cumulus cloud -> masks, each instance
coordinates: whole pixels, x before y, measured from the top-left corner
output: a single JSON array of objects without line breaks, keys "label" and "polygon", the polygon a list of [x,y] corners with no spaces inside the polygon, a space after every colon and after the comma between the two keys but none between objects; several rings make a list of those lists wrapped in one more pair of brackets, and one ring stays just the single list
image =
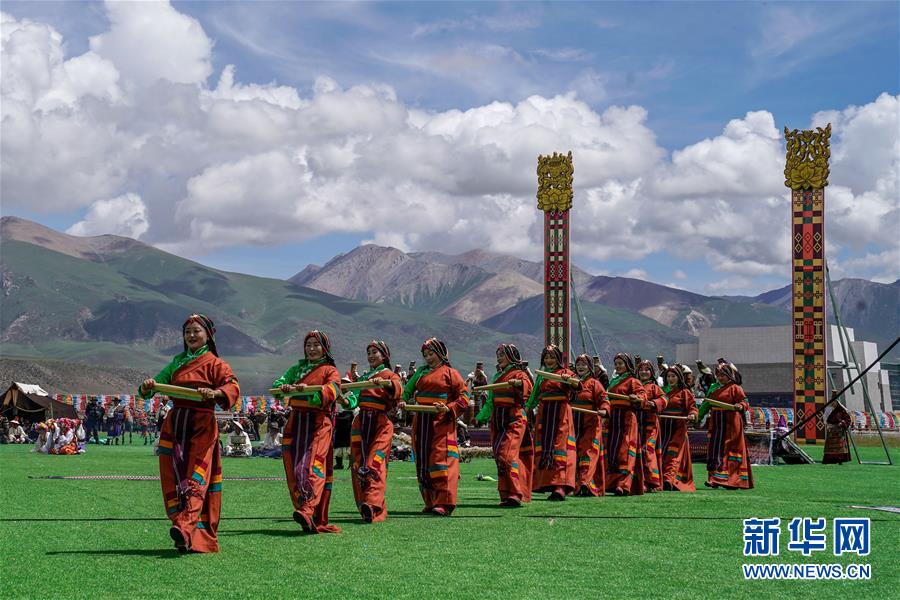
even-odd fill
[{"label": "cumulus cloud", "polygon": [[139,195],[132,193],[128,193],[121,196],[105,200],[99,200],[91,204],[84,219],[67,229],[66,233],[79,236],[91,236],[107,234],[120,235],[138,239],[149,229],[149,225],[146,206]]},{"label": "cumulus cloud", "polygon": [[212,43],[197,20],[176,10],[167,1],[125,2],[110,1],[105,4],[111,27],[109,31],[90,38],[90,47],[93,52],[113,62],[117,68],[138,84],[147,85],[161,79],[177,83],[203,83],[212,72],[211,59]]},{"label": "cumulus cloud", "polygon": [[[227,65],[209,86],[213,45],[198,23],[166,3],[110,3],[110,30],[92,38],[90,51],[67,59],[61,35],[47,25],[3,16],[2,189],[5,209],[23,207],[57,211],[89,206],[87,217],[71,229],[80,233],[118,232],[138,236],[165,249],[195,255],[228,245],[285,243],[345,232],[407,250],[459,251],[479,247],[535,259],[541,256],[542,221],[534,200],[536,155],[572,149],[575,166],[573,257],[635,261],[658,251],[705,262],[723,278],[710,291],[745,290],[759,276],[783,276],[789,255],[789,192],[783,185],[784,144],[771,112],[762,110],[735,117],[715,136],[668,153],[660,147],[642,106],[612,106],[601,112],[593,109],[576,91],[553,96],[531,95],[518,102],[493,102],[465,110],[428,111],[406,105],[390,86],[377,83],[347,87],[323,75],[306,95],[286,85],[241,82],[236,67]],[[889,278],[897,247],[898,97],[885,94],[868,104],[815,114],[813,124],[832,121],[835,132],[831,183],[826,193],[831,249],[842,248],[841,272]],[[135,32],[145,18],[171,28]],[[865,270],[862,252],[870,253],[884,270]]]}]

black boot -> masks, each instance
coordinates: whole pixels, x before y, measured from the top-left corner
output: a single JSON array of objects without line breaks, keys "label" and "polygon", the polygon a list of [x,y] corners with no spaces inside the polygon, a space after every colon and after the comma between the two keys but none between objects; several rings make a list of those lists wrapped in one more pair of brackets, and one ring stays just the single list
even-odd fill
[{"label": "black boot", "polygon": [[335,469],[340,469],[342,470],[344,468],[343,463],[343,457],[337,457],[336,460]]}]

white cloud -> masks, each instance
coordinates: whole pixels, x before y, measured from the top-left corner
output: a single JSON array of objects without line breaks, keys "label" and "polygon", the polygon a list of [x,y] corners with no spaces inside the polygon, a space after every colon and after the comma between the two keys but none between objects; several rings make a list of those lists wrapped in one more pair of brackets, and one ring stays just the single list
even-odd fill
[{"label": "white cloud", "polygon": [[[783,185],[784,151],[782,136],[771,113],[755,110],[725,124],[720,134],[667,154],[659,145],[642,106],[613,106],[597,112],[574,91],[553,96],[531,95],[518,102],[492,102],[466,110],[426,111],[406,105],[389,85],[375,83],[346,88],[330,77],[320,77],[309,95],[285,85],[241,82],[234,66],[225,67],[213,88],[205,86],[213,46],[195,21],[164,3],[139,8],[109,5],[111,32],[100,34],[89,52],[65,60],[63,38],[49,26],[3,16],[2,189],[5,210],[23,207],[57,211],[92,206],[78,231],[130,231],[163,248],[196,255],[228,245],[285,243],[346,231],[403,249],[461,251],[475,246],[537,259],[541,256],[542,221],[535,202],[537,155],[572,149],[576,171],[572,237],[575,259],[636,261],[659,251],[706,263],[723,277],[710,291],[746,290],[757,277],[783,277],[789,258],[789,192]],[[898,238],[898,97],[885,94],[869,104],[816,114],[813,122],[834,122],[833,170],[826,196],[830,250],[841,247],[843,273],[888,277]],[[157,15],[174,28],[170,44],[154,26],[133,42],[162,44],[160,50],[135,59],[125,35],[149,15]],[[105,225],[103,207],[132,193],[144,210]],[[865,270],[864,251],[885,268]],[[184,53],[185,61],[168,70],[172,52]],[[495,57],[519,60],[498,50]]]},{"label": "white cloud", "polygon": [[882,283],[892,283],[900,278],[900,247],[896,246],[880,252],[868,253],[862,256],[841,260],[829,257],[829,268],[831,277],[835,280],[845,277],[852,277],[863,278]]},{"label": "white cloud", "polygon": [[448,19],[441,19],[416,25],[412,32],[412,37],[415,38],[432,35],[436,33],[445,33],[459,31],[477,31],[510,32],[523,31],[538,28],[542,24],[538,14],[533,14],[517,12],[489,15],[485,14],[473,15],[466,18]]},{"label": "white cloud", "polygon": [[638,268],[632,268],[621,275],[622,277],[629,278],[644,280],[645,281],[649,281],[648,273],[644,269]]},{"label": "white cloud", "polygon": [[711,294],[718,295],[740,294],[752,287],[752,279],[748,277],[738,275],[732,276],[726,278],[706,285],[706,291]]},{"label": "white cloud", "polygon": [[213,44],[197,20],[176,10],[166,0],[133,2],[108,1],[105,5],[111,27],[109,31],[90,38],[90,47],[93,52],[112,61],[121,72],[140,85],[148,85],[160,79],[178,83],[203,83],[212,72],[211,57]]},{"label": "white cloud", "polygon": [[683,271],[679,269],[678,269],[673,272],[673,276],[676,280],[683,281],[687,279],[687,274]]},{"label": "white cloud", "polygon": [[137,239],[141,237],[149,228],[147,208],[139,195],[132,193],[127,194],[106,200],[99,200],[91,204],[84,219],[67,229],[66,233],[79,236],[92,236],[110,234],[125,236]]}]

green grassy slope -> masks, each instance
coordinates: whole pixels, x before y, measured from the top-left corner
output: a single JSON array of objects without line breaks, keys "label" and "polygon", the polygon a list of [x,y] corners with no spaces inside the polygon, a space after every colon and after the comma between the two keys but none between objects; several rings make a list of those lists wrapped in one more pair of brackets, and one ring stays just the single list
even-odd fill
[{"label": "green grassy slope", "polygon": [[[247,393],[257,393],[302,353],[302,336],[311,328],[327,330],[333,341],[335,356],[342,365],[353,360],[364,363],[364,347],[371,339],[385,339],[391,345],[396,363],[418,358],[421,342],[434,334],[444,338],[451,350],[451,359],[461,369],[467,369],[478,359],[491,358],[498,343],[510,337],[473,324],[393,306],[351,301],[279,280],[217,271],[147,246],[136,246],[120,254],[106,255],[104,263],[78,259],[23,242],[4,240],[1,249],[3,270],[8,280],[0,324],[7,333],[3,351],[5,356],[42,357],[143,367],[153,372],[179,348],[179,327],[185,316],[193,311],[206,312],[217,322],[219,352],[249,376],[241,375]],[[516,339],[530,353],[538,349],[535,340]]]},{"label": "green grassy slope", "polygon": [[[695,494],[662,493],[634,498],[574,498],[555,504],[538,497],[530,506],[514,511],[497,508],[496,484],[474,480],[477,473],[495,474],[494,463],[485,459],[462,465],[458,510],[449,520],[420,515],[421,504],[411,463],[391,463],[387,498],[390,517],[383,524],[363,525],[356,515],[347,471],[336,471],[331,520],[344,529],[342,534],[304,537],[290,517],[291,507],[283,481],[225,481],[219,554],[179,556],[171,547],[158,482],[38,480],[28,476],[82,474],[157,474],[157,460],[146,447],[90,447],[87,455],[72,457],[33,455],[24,447],[0,446],[0,500],[4,508],[0,523],[1,598],[83,597],[88,598],[298,597],[311,598],[604,598],[887,598],[895,596],[900,515],[851,509],[849,505],[896,505],[900,476],[898,467],[846,465],[755,467],[756,490],[735,492],[702,488]],[[871,517],[871,556],[832,556],[830,550],[807,557],[787,549],[787,526],[783,524],[780,556],[763,560],[742,557],[742,522],[743,518],[775,516],[785,523],[795,516],[827,517]],[[747,563],[867,563],[873,568],[871,581],[744,582],[739,565]],[[224,459],[224,476],[282,476],[282,463],[273,459]],[[702,465],[695,465],[695,475],[703,474]]]}]

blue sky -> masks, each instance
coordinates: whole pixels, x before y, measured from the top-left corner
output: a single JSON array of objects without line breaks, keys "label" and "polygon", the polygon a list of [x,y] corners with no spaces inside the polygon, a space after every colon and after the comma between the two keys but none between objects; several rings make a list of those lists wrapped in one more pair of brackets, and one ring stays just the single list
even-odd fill
[{"label": "blue sky", "polygon": [[[486,114],[494,103],[508,104],[520,115],[528,98],[553,99],[568,94],[580,104],[555,103],[546,113],[561,118],[575,109],[605,121],[591,143],[616,135],[641,141],[611,151],[622,155],[623,170],[593,177],[594,162],[576,160],[576,206],[587,201],[593,229],[580,238],[576,263],[596,273],[632,275],[705,293],[756,293],[788,283],[788,257],[752,260],[761,249],[785,244],[785,234],[770,243],[758,234],[740,250],[741,240],[716,239],[716,215],[742,211],[757,198],[778,216],[776,197],[787,193],[767,183],[756,188],[753,168],[736,178],[747,182],[747,193],[730,193],[730,183],[660,199],[670,188],[647,186],[647,180],[680,181],[680,152],[714,164],[756,160],[741,153],[757,146],[738,130],[747,129],[771,151],[783,126],[807,128],[822,112],[837,123],[833,143],[854,149],[866,123],[884,123],[881,111],[896,118],[900,13],[897,2],[759,3],[310,3],[174,2],[167,18],[193,18],[203,31],[180,41],[164,34],[135,50],[110,33],[131,17],[99,3],[4,2],[2,11],[16,20],[47,24],[61,34],[62,61],[93,53],[116,66],[116,92],[105,91],[109,109],[101,119],[93,102],[101,93],[84,91],[69,107],[121,128],[141,84],[129,85],[130,69],[148,68],[128,60],[127,51],[165,58],[165,51],[195,53],[199,71],[162,75],[202,90],[215,90],[225,68],[232,64],[235,86],[292,89],[302,104],[327,96],[347,100],[356,85],[382,97],[379,107],[418,115],[462,152],[473,147],[492,157],[489,136],[494,123]],[[283,278],[368,240],[408,248],[464,252],[477,244],[503,251],[505,243],[473,227],[441,244],[428,224],[408,235],[359,225],[326,227],[320,235],[292,237],[286,230],[266,238],[254,232],[225,245],[217,232],[208,234],[216,243],[187,244],[166,235],[179,228],[181,237],[219,231],[236,222],[207,220],[203,194],[225,193],[239,184],[229,178],[236,171],[281,173],[250,158],[265,155],[266,142],[254,139],[252,151],[235,141],[235,148],[205,162],[191,155],[170,172],[128,159],[80,197],[37,205],[14,184],[4,185],[3,213],[20,215],[57,228],[93,233],[106,222],[98,202],[130,195],[129,208],[140,204],[148,226],[118,230],[220,268]],[[837,185],[834,220],[873,205],[871,220],[860,227],[898,232],[896,136],[894,131],[870,156],[836,158],[831,184]],[[874,235],[867,244],[835,226],[833,260],[839,274],[888,280],[899,275],[896,235]],[[486,197],[458,192],[478,185],[461,175],[452,183],[427,183],[441,179],[439,162],[431,175],[416,177],[415,194],[435,193],[435,202],[460,200],[455,227],[464,231],[466,206],[508,196],[534,202],[518,185],[492,184]],[[342,124],[338,150],[364,155],[354,144],[367,136],[408,134],[378,124]],[[614,246],[607,221],[620,221],[629,206],[640,207],[628,239],[666,237],[656,243]],[[180,116],[166,115],[167,125],[206,138],[215,155],[224,143],[187,111]],[[713,227],[695,226],[679,237],[676,225],[658,214],[711,220]],[[159,105],[181,100],[184,87],[147,87]],[[883,165],[869,183],[853,181],[854,160]],[[531,241],[514,244],[508,251],[534,259],[536,233],[526,218]],[[97,150],[96,161],[120,160],[122,147],[111,143]],[[367,170],[330,181],[337,190],[367,180]],[[638,107],[644,117],[624,118],[611,107]],[[302,148],[316,148],[334,133],[326,128]],[[509,134],[529,141],[533,128],[509,126]],[[4,144],[4,180],[18,170],[5,156],[14,150]],[[624,196],[615,190],[634,182],[644,191]],[[273,136],[270,147],[297,153]],[[313,181],[330,169],[309,167]],[[747,117],[749,113],[769,113],[769,121]],[[105,36],[106,44],[90,43],[91,36]],[[760,228],[750,213],[746,226]],[[574,130],[558,139],[578,139]],[[276,205],[280,190],[269,191]],[[49,166],[44,179],[57,176]],[[303,122],[316,128],[322,119]]]}]

